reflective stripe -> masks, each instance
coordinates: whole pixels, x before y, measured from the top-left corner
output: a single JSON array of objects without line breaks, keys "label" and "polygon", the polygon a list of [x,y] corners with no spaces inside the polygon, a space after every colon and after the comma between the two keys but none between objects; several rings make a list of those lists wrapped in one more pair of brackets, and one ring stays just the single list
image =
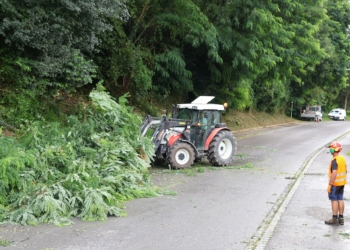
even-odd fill
[{"label": "reflective stripe", "polygon": [[337,174],[337,176],[341,176],[345,175],[346,177],[346,173],[339,173],[341,174]]},{"label": "reflective stripe", "polygon": [[342,178],[344,179],[336,179],[335,182],[340,182],[346,180],[346,178]]}]

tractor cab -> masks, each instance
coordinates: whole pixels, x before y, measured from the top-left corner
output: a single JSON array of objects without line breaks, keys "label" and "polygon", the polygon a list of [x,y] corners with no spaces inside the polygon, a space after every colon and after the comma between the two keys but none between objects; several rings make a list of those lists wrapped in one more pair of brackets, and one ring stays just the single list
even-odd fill
[{"label": "tractor cab", "polygon": [[191,137],[191,142],[200,150],[204,149],[206,139],[212,130],[221,123],[221,114],[224,109],[224,105],[214,104],[207,104],[215,97],[211,96],[200,96],[189,104],[177,104],[177,112],[175,116],[176,119],[181,119],[190,121],[191,127],[190,133]]}]

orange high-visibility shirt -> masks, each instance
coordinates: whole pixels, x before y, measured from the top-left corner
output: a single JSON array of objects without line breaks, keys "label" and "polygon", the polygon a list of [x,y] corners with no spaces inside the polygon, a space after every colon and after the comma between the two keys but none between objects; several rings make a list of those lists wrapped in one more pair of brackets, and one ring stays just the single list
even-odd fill
[{"label": "orange high-visibility shirt", "polygon": [[329,168],[329,182],[332,174],[332,161],[335,160],[336,160],[338,166],[337,175],[335,180],[333,184],[335,186],[342,186],[346,184],[346,180],[347,170],[346,161],[344,157],[339,155],[335,157],[334,157],[330,163]]}]

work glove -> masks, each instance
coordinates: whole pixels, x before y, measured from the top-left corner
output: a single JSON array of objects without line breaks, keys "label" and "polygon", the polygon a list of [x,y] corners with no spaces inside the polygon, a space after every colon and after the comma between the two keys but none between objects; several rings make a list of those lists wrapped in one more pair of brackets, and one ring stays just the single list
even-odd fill
[{"label": "work glove", "polygon": [[327,189],[328,193],[332,193],[331,192],[332,185],[329,184]]}]

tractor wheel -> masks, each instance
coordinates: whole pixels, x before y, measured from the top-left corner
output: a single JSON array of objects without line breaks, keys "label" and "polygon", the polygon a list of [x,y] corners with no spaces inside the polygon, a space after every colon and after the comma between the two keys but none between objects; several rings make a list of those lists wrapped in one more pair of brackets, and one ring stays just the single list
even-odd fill
[{"label": "tractor wheel", "polygon": [[193,164],[195,156],[194,150],[193,150],[192,146],[186,143],[180,142],[176,142],[169,150],[167,154],[167,160],[171,167],[176,169],[189,168]]},{"label": "tractor wheel", "polygon": [[209,146],[208,159],[211,164],[215,166],[226,166],[230,164],[232,160],[235,153],[236,147],[236,142],[234,137],[230,131],[221,131],[216,134],[211,142]]}]

